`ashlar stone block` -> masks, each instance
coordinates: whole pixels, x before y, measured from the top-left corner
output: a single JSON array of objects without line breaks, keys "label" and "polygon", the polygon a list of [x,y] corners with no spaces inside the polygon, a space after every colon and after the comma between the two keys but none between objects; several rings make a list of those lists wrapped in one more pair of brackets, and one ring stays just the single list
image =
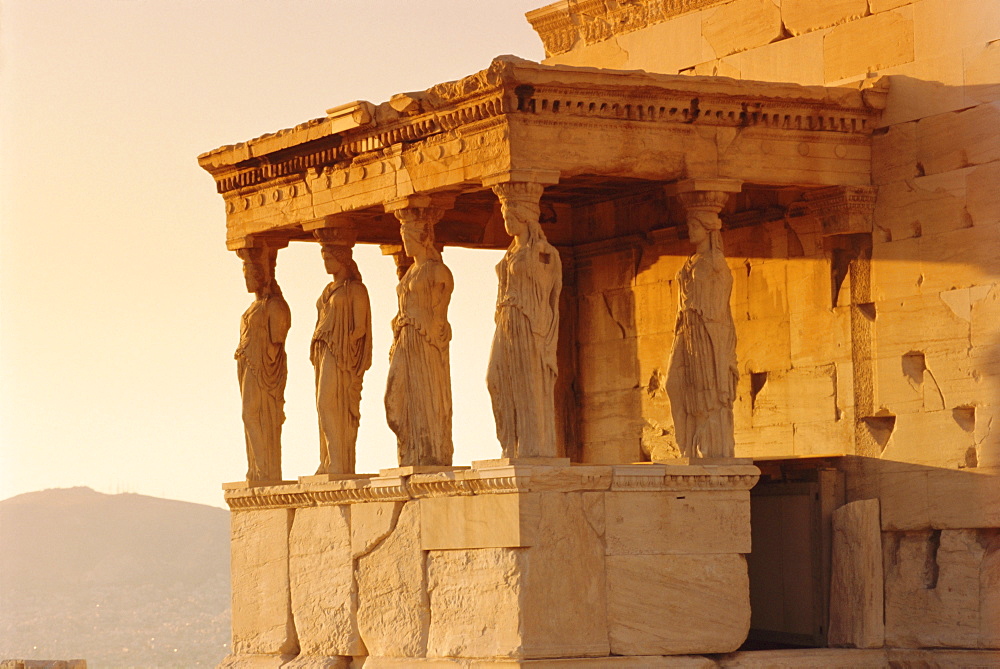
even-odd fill
[{"label": "ashlar stone block", "polygon": [[833,646],[847,646],[861,648],[881,648],[884,642],[883,601],[883,576],[879,503],[877,498],[852,502],[834,510],[832,518],[833,529],[832,570],[830,593],[830,617],[828,643]]},{"label": "ashlar stone block", "polygon": [[669,655],[693,652],[731,652],[737,649],[746,637],[750,623],[749,590],[746,561],[743,555],[612,555],[607,557],[609,632],[611,652],[618,655]]},{"label": "ashlar stone block", "polygon": [[825,37],[824,46],[825,72],[826,82],[834,82],[871,71],[880,70],[912,61],[914,57],[913,19],[907,16],[908,12],[892,11],[877,14],[837,26]]},{"label": "ashlar stone block", "polygon": [[750,536],[749,495],[743,492],[723,493],[710,493],[686,491],[677,493],[609,492],[606,497],[606,548],[608,555],[654,554],[661,555],[731,553],[749,553],[751,548]]},{"label": "ashlar stone block", "polygon": [[358,627],[361,638],[370,655],[394,657],[422,657],[426,654],[430,607],[427,593],[425,555],[420,542],[420,516],[417,502],[406,502],[391,533],[365,555],[358,558],[356,572],[358,595]]},{"label": "ashlar stone block", "polygon": [[522,652],[521,606],[520,601],[523,577],[519,551],[511,548],[487,548],[432,551],[428,554],[428,586],[431,614],[428,642],[428,655],[432,657],[518,657]]},{"label": "ashlar stone block", "polygon": [[1000,159],[1000,136],[993,131],[1000,122],[1000,103],[985,103],[966,110],[936,115],[917,121],[917,160],[927,175],[959,169]]},{"label": "ashlar stone block", "polygon": [[251,509],[234,511],[231,516],[232,629],[232,653],[237,656],[264,655],[277,656],[298,654],[298,641],[290,607],[289,566],[289,534],[294,514],[293,509]]},{"label": "ashlar stone block", "polygon": [[[983,580],[995,579],[996,530],[953,529],[901,533],[889,533],[884,544],[886,645],[906,648],[923,647],[977,648],[987,646],[982,634]],[[989,552],[990,558],[983,573],[984,559]],[[986,609],[991,610],[994,601],[990,598]]]},{"label": "ashlar stone block", "polygon": [[351,656],[365,654],[357,629],[357,595],[354,581],[350,525],[350,507],[345,505],[302,508],[296,510],[289,537],[289,569],[291,606],[299,641],[301,655],[325,657],[330,656]]},{"label": "ashlar stone block", "polygon": [[718,8],[706,12],[702,25],[702,33],[714,51],[717,58],[767,44],[781,37],[781,14],[778,4],[770,0],[734,0]]},{"label": "ashlar stone block", "polygon": [[836,25],[865,16],[868,11],[868,0],[794,0],[784,0],[781,4],[781,15],[786,29],[793,35],[800,35],[818,29]]}]

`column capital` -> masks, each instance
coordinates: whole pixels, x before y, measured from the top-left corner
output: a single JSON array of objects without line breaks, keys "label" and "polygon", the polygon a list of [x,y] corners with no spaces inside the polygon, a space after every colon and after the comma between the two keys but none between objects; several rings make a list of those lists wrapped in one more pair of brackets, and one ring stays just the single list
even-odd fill
[{"label": "column capital", "polygon": [[327,229],[350,230],[356,230],[361,227],[367,222],[370,221],[370,217],[365,217],[353,212],[329,215],[322,218],[307,222],[302,225],[303,231],[316,233],[316,231]]},{"label": "column capital", "polygon": [[814,191],[806,192],[803,196],[805,209],[821,221],[823,235],[828,236],[855,234],[871,234],[874,227],[874,215],[877,187],[871,186],[835,186]]},{"label": "column capital", "polygon": [[544,186],[557,184],[560,179],[560,172],[556,170],[513,169],[495,173],[483,178],[481,183],[485,187],[493,187],[499,184],[517,182],[521,182],[537,184]]},{"label": "column capital", "polygon": [[235,237],[227,240],[227,249],[233,251],[237,252],[243,249],[258,248],[256,249],[264,248],[271,249],[275,251],[282,248],[286,248],[289,244],[289,239],[285,237],[268,236],[258,235],[248,235],[244,237]]},{"label": "column capital", "polygon": [[715,178],[694,178],[678,181],[664,186],[665,193],[669,196],[678,196],[686,193],[697,192],[709,192],[732,193],[740,192],[742,188],[743,182],[739,180]]},{"label": "column capital", "polygon": [[396,213],[401,210],[408,209],[437,209],[443,211],[453,208],[455,200],[455,196],[450,194],[414,194],[385,202],[383,205],[385,213]]}]

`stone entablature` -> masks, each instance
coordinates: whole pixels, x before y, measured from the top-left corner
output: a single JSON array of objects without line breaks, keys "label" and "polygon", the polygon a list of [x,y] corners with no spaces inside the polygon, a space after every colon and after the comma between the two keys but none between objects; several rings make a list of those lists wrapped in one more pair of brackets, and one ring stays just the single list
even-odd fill
[{"label": "stone entablature", "polygon": [[556,3],[528,12],[526,16],[544,44],[547,57],[570,51],[580,39],[587,44],[603,41],[615,35],[635,31],[695,11],[721,4],[728,0],[635,0],[609,3],[604,0],[571,0]]},{"label": "stone entablature", "polygon": [[[213,175],[225,200],[230,249],[253,244],[247,237],[272,235],[284,239],[307,239],[308,230],[329,225],[332,217],[357,214],[359,243],[398,244],[398,230],[382,221],[383,204],[418,193],[459,195],[484,190],[483,181],[502,173],[559,174],[553,193],[576,187],[578,178],[638,179],[667,182],[683,178],[730,178],[750,183],[825,186],[870,184],[870,139],[879,111],[860,91],[691,77],[541,65],[508,56],[497,58],[489,68],[458,81],[441,84],[421,93],[398,95],[378,107],[362,101],[331,110],[330,116],[237,145],[222,147],[199,157],[200,164]],[[451,222],[453,214],[446,214],[439,228],[438,243],[490,247],[479,235]],[[634,147],[645,147],[637,160]]]}]

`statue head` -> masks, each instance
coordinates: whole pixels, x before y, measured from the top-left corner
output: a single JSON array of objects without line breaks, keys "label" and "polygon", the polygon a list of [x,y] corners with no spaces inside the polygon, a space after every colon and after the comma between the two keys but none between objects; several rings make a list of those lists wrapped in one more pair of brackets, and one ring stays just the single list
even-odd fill
[{"label": "statue head", "polygon": [[545,238],[539,222],[540,216],[540,200],[544,187],[540,184],[528,182],[505,182],[492,187],[500,200],[505,229],[512,237],[516,237],[528,243]]},{"label": "statue head", "polygon": [[360,271],[353,257],[353,249],[351,245],[331,243],[322,243],[321,248],[321,254],[323,258],[326,271],[337,279],[346,278],[361,281]]},{"label": "statue head", "polygon": [[259,297],[264,297],[276,294],[280,295],[280,289],[274,279],[274,271],[276,264],[276,249],[264,247],[250,247],[236,250],[237,254],[243,261],[243,270],[247,291],[255,294]]},{"label": "statue head", "polygon": [[401,236],[405,254],[416,259],[419,255],[423,255],[427,258],[440,260],[441,255],[434,243],[434,235],[433,226],[440,216],[426,215],[422,209],[402,209],[394,213],[401,222]]},{"label": "statue head", "polygon": [[722,251],[721,220],[716,212],[689,208],[687,214],[688,235],[691,242],[695,245],[700,253],[711,249]]}]

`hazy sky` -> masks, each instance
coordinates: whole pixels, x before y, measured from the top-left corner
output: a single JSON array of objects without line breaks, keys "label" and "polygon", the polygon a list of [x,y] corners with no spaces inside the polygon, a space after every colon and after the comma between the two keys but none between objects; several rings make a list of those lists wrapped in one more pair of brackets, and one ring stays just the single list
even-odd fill
[{"label": "hazy sky", "polygon": [[[0,421],[0,498],[42,488],[86,485],[105,492],[130,491],[222,506],[221,482],[242,479],[246,466],[234,359],[240,315],[249,304],[236,254],[226,251],[223,201],[196,160],[197,154],[325,115],[325,109],[360,98],[380,103],[396,92],[418,90],[486,68],[494,55],[511,53],[537,61],[543,57],[541,44],[522,15],[545,0],[0,0]],[[452,365],[456,464],[499,455],[484,377],[492,325],[496,252],[447,250],[444,257],[454,274]],[[313,473],[319,460],[308,341],[315,321],[315,302],[327,281],[317,245],[297,244],[279,253],[277,276],[292,310],[283,462],[286,479]],[[365,379],[357,460],[359,472],[395,466],[395,440],[386,426],[382,401],[395,300],[395,266],[374,247],[359,246],[356,255],[373,302],[375,360]]]}]

